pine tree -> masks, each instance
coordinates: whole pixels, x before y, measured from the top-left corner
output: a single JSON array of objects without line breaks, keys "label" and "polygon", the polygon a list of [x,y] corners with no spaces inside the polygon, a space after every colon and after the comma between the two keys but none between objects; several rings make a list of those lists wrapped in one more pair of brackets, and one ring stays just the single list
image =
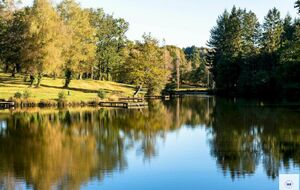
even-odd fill
[{"label": "pine tree", "polygon": [[300,13],[300,0],[297,0],[295,4],[295,8],[299,9],[298,10],[299,15]]},{"label": "pine tree", "polygon": [[270,53],[274,52],[280,48],[282,44],[281,38],[284,31],[283,24],[280,16],[280,12],[276,8],[272,8],[274,9],[270,10],[265,18],[265,20],[263,24],[263,30],[261,42],[263,51]]},{"label": "pine tree", "polygon": [[277,71],[278,79],[281,81],[279,81],[282,85],[286,91],[289,91],[295,95],[300,94],[300,82],[299,78],[300,72],[300,26],[296,25],[292,40],[287,43],[285,47],[282,51],[280,57],[280,63],[279,68]]},{"label": "pine tree", "polygon": [[238,85],[237,87],[239,92],[245,93],[253,92],[253,75],[255,74],[259,67],[257,58],[259,54],[259,41],[261,33],[260,26],[258,19],[254,13],[250,11],[251,12],[247,12],[246,9],[243,14],[242,21],[242,48],[240,62],[240,75],[238,79]]},{"label": "pine tree", "polygon": [[293,37],[295,30],[295,26],[292,22],[292,17],[289,15],[287,15],[284,20],[283,23],[283,28],[282,41],[283,43],[287,43],[292,40],[294,36]]},{"label": "pine tree", "polygon": [[221,90],[231,90],[236,88],[239,76],[240,70],[240,66],[239,62],[241,54],[242,54],[243,46],[242,18],[244,11],[235,7],[233,7],[230,14],[226,11],[218,18],[217,22],[217,26],[211,30],[211,37],[208,43],[209,46],[214,49],[214,60],[212,69],[214,77],[217,87]]}]

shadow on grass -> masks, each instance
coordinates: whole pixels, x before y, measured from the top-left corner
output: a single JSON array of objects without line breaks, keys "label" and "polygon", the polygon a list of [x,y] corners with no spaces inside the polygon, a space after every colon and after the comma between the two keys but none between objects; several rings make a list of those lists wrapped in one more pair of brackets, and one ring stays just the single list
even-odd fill
[{"label": "shadow on grass", "polygon": [[0,84],[3,84],[10,85],[8,84],[15,85],[13,84],[18,85],[29,85],[29,82],[25,82],[21,79],[20,78],[4,77],[0,77]]},{"label": "shadow on grass", "polygon": [[133,90],[135,90],[135,86],[127,84],[117,84],[119,85],[115,84],[110,84],[111,86],[115,86],[119,88],[121,87],[125,88],[123,87],[128,88],[129,88]]},{"label": "shadow on grass", "polygon": [[[98,90],[84,89],[80,88],[76,88],[72,87],[71,89],[71,87],[67,88],[63,87],[54,86],[42,84],[41,86],[43,87],[52,88],[64,90],[68,90],[81,92],[86,93],[98,93]],[[106,92],[106,93],[115,92],[120,93],[124,93],[121,91],[115,91],[108,89],[100,89],[102,90]]]},{"label": "shadow on grass", "polygon": [[[9,76],[0,76],[0,87],[11,88],[19,88],[19,86],[13,86],[16,85],[24,85],[30,87],[30,82],[24,82],[24,78],[20,77],[14,77],[16,78]],[[62,86],[58,86],[45,84],[41,84],[41,87],[51,88],[64,90],[68,90],[86,93],[98,93],[98,90],[88,89],[80,88],[68,87],[70,88],[65,88]],[[136,88],[132,85],[124,84],[109,84],[115,88],[116,88],[116,90],[110,89],[105,88],[101,89],[107,93],[113,93],[111,92],[118,93],[125,93],[122,91],[117,89],[123,88],[127,88],[134,91],[135,89]]]}]

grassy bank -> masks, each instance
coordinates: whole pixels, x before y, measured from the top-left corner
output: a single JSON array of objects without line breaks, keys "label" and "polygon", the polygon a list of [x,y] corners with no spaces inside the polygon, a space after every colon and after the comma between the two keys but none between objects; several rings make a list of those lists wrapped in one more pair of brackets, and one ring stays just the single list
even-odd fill
[{"label": "grassy bank", "polygon": [[69,89],[63,89],[64,80],[62,79],[43,78],[42,82],[41,87],[37,88],[33,87],[29,88],[29,82],[24,82],[22,76],[17,76],[14,78],[7,74],[0,73],[0,99],[4,99],[8,100],[9,98],[14,96],[16,92],[23,92],[29,90],[32,98],[38,101],[41,100],[54,100],[58,99],[58,94],[64,90],[67,95],[67,101],[77,102],[84,101],[86,102],[91,101],[97,98],[97,92],[100,90],[106,92],[108,98],[111,97],[123,97],[132,96],[135,88],[134,86],[125,84],[118,83],[106,81],[84,80],[72,80]]},{"label": "grassy bank", "polygon": [[173,92],[178,92],[193,91],[208,91],[209,89],[205,87],[196,86],[184,84],[181,84],[179,88],[175,88],[174,87]]}]

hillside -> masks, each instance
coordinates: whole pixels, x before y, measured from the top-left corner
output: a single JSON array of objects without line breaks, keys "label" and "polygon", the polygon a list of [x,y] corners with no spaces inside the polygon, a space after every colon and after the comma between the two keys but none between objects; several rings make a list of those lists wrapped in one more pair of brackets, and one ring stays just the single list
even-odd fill
[{"label": "hillside", "polygon": [[44,99],[51,99],[53,100],[58,98],[58,93],[64,90],[67,95],[69,91],[68,100],[73,101],[87,101],[95,99],[97,96],[97,91],[101,90],[105,91],[108,95],[108,97],[114,95],[114,96],[123,97],[132,96],[135,87],[131,85],[124,84],[106,81],[84,80],[72,80],[69,89],[63,89],[62,87],[64,83],[64,79],[53,79],[44,77],[40,88],[33,87],[29,88],[29,82],[24,82],[22,76],[17,76],[14,78],[7,74],[0,73],[0,99],[7,99],[14,96],[15,92],[23,92],[28,89],[32,94],[32,98],[39,100]]}]

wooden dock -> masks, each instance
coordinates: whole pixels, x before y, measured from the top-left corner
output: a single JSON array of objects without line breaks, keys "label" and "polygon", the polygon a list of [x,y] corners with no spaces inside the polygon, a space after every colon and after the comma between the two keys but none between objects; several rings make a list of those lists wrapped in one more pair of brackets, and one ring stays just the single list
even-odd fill
[{"label": "wooden dock", "polygon": [[133,109],[136,108],[143,108],[148,107],[148,103],[146,102],[100,102],[99,105],[100,107],[104,107],[119,108]]},{"label": "wooden dock", "polygon": [[15,103],[13,102],[6,101],[0,100],[0,109],[9,109],[14,107],[15,105]]},{"label": "wooden dock", "polygon": [[164,95],[162,96],[146,96],[143,98],[148,99],[166,99],[166,100],[170,99],[170,96],[168,95]]},{"label": "wooden dock", "polygon": [[119,101],[133,102],[144,102],[144,98],[133,98],[127,97],[129,98],[119,98]]}]

